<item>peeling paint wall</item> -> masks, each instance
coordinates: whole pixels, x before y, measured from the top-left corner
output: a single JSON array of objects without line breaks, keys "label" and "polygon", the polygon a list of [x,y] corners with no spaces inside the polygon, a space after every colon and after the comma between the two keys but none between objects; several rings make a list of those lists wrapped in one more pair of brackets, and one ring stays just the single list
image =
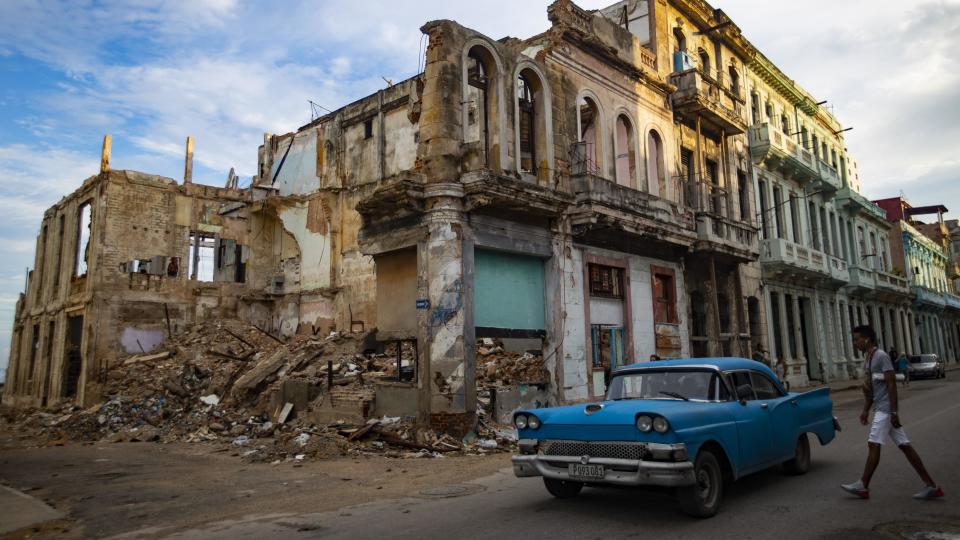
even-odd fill
[{"label": "peeling paint wall", "polygon": [[285,229],[295,238],[299,252],[299,282],[301,290],[311,290],[330,286],[330,276],[331,244],[329,236],[313,232],[307,227],[309,211],[309,204],[299,204],[279,209],[278,213]]}]

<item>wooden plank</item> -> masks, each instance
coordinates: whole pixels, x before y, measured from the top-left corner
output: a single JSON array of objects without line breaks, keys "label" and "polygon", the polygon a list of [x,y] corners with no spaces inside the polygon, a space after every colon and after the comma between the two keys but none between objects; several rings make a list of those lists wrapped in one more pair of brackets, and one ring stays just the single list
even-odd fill
[{"label": "wooden plank", "polygon": [[265,379],[280,369],[285,362],[287,352],[283,347],[259,362],[246,373],[237,380],[234,386],[234,390],[249,390],[255,388]]},{"label": "wooden plank", "polygon": [[286,421],[292,411],[294,407],[293,403],[287,402],[283,407],[280,412],[277,418],[277,423],[282,425]]}]

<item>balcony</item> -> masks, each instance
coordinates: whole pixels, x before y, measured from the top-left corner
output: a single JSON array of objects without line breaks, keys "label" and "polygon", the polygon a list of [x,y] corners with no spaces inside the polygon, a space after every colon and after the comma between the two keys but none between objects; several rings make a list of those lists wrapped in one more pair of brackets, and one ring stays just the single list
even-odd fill
[{"label": "balcony", "polygon": [[838,259],[828,256],[819,251],[804,247],[784,239],[771,238],[761,241],[760,260],[765,274],[769,274],[781,281],[785,281],[826,284],[845,283],[849,280],[849,276],[846,264]]},{"label": "balcony", "polygon": [[917,307],[922,308],[938,310],[944,309],[947,305],[947,301],[946,296],[938,291],[921,286],[913,286],[912,289],[915,295],[914,303]]},{"label": "balcony", "polygon": [[722,130],[728,135],[736,135],[746,133],[747,124],[744,118],[744,98],[738,93],[724,86],[722,80],[706,74],[695,68],[671,74],[669,81],[678,88],[671,96],[674,112],[679,115],[698,115],[704,120]]},{"label": "balcony", "polygon": [[956,311],[960,311],[960,296],[955,295],[950,293],[944,293],[943,296],[945,303],[947,309]]},{"label": "balcony", "polygon": [[910,287],[907,279],[887,272],[876,272],[876,279],[878,290],[904,296],[910,294]]},{"label": "balcony", "polygon": [[819,174],[819,179],[814,184],[815,189],[830,195],[842,188],[842,181],[836,169],[831,165],[821,159],[817,159]]},{"label": "balcony", "polygon": [[749,127],[749,141],[751,156],[756,164],[764,163],[768,168],[779,170],[786,176],[794,178],[801,182],[821,182],[820,170],[812,153],[804,148],[786,134],[767,122]]},{"label": "balcony", "polygon": [[575,198],[575,209],[571,214],[571,221],[575,235],[598,246],[627,250],[641,248],[642,242],[670,249],[678,248],[682,251],[687,250],[697,238],[693,212],[671,201],[631,188],[592,174],[582,173],[571,176],[571,185]]},{"label": "balcony", "polygon": [[688,207],[693,208],[696,214],[698,242],[694,247],[695,251],[708,252],[729,257],[739,262],[749,262],[757,260],[759,253],[759,247],[757,241],[757,228],[748,223],[728,218],[729,212],[728,201],[728,192],[724,187],[704,182],[686,182],[685,200]]},{"label": "balcony", "polygon": [[847,286],[850,294],[871,294],[876,290],[877,284],[876,273],[871,269],[853,265],[848,267],[849,279]]},{"label": "balcony", "polygon": [[844,187],[837,192],[835,200],[835,204],[838,208],[842,208],[852,215],[856,215],[861,213],[879,220],[886,220],[886,212],[880,207],[849,187]]},{"label": "balcony", "polygon": [[847,262],[837,257],[826,255],[826,259],[831,279],[838,285],[841,286],[847,284],[850,279],[850,275]]}]

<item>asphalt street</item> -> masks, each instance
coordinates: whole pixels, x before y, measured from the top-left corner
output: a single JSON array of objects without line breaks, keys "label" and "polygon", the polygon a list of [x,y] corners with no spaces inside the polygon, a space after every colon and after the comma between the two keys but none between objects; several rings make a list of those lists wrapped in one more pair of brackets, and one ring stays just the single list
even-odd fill
[{"label": "asphalt street", "polygon": [[832,443],[824,447],[812,441],[813,469],[803,477],[791,477],[773,469],[740,479],[727,490],[719,515],[705,521],[681,515],[671,491],[586,488],[576,499],[557,500],[548,495],[539,479],[516,479],[508,469],[478,481],[432,489],[412,497],[340,509],[336,512],[265,516],[215,523],[176,534],[173,538],[346,538],[475,538],[488,540],[498,538],[737,538],[819,538],[851,540],[861,538],[960,538],[960,373],[955,372],[945,381],[915,381],[902,398],[901,412],[906,430],[934,478],[948,493],[943,500],[918,502],[910,497],[923,486],[898,449],[885,447],[869,500],[854,499],[840,490],[839,484],[858,479],[866,453],[867,428],[858,423],[859,403],[848,400],[834,407],[844,429]]}]

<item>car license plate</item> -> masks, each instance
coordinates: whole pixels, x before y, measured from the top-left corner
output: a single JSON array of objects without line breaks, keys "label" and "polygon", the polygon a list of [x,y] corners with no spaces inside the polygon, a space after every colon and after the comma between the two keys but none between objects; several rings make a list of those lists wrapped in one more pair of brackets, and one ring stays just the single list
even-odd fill
[{"label": "car license plate", "polygon": [[568,464],[568,474],[572,479],[583,480],[604,480],[604,470],[602,465],[588,464]]}]

